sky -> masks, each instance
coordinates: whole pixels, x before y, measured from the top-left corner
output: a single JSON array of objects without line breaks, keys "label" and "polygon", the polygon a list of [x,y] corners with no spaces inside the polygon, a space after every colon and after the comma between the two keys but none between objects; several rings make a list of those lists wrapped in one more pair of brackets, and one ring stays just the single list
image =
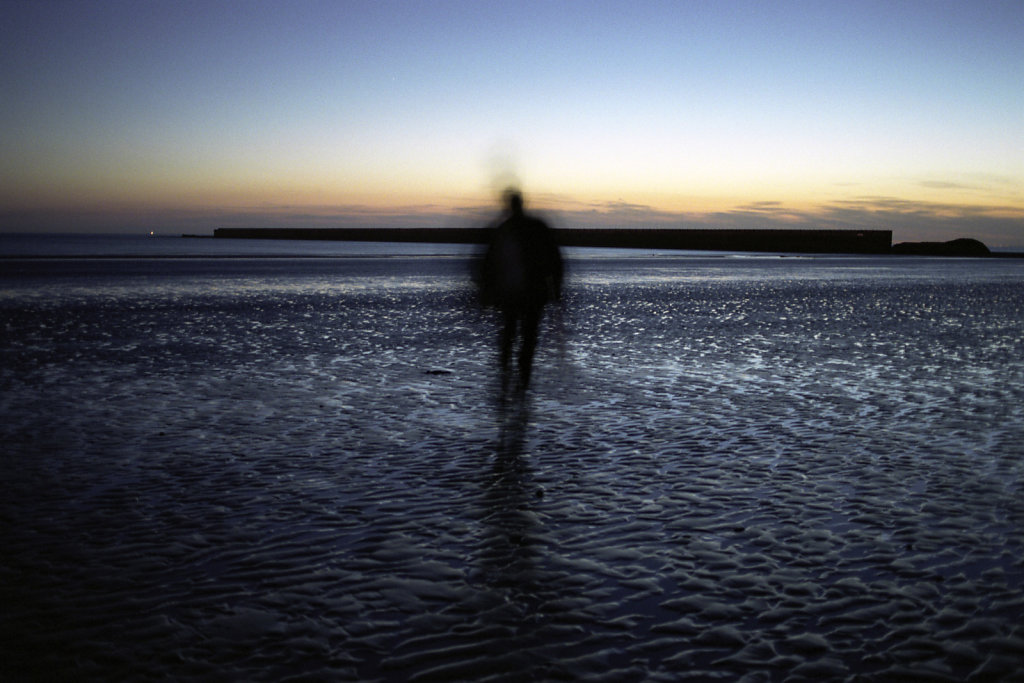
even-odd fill
[{"label": "sky", "polygon": [[215,1],[3,0],[0,17],[0,231],[211,233],[215,227],[339,227],[466,226],[488,219],[504,186],[519,184],[529,205],[560,227],[891,228],[895,242],[976,237],[992,247],[1024,247],[1024,1],[792,2],[687,1],[658,2],[429,0],[371,1]]}]

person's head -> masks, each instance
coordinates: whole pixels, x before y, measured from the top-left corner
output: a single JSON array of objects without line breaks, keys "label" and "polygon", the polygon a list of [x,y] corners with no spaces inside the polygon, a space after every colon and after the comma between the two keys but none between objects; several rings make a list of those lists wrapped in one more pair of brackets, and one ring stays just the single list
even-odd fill
[{"label": "person's head", "polygon": [[518,215],[523,213],[523,198],[521,193],[517,188],[511,187],[504,191],[503,198],[505,207],[511,214]]}]

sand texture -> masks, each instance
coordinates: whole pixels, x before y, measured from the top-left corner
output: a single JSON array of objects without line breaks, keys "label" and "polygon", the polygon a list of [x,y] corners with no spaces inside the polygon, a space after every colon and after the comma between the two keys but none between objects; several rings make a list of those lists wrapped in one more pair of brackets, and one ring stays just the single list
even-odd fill
[{"label": "sand texture", "polygon": [[1024,666],[1024,274],[1015,265],[996,278],[935,267],[902,273],[869,267],[874,261],[733,265],[726,262],[573,263],[562,326],[549,319],[522,428],[496,411],[493,322],[473,308],[460,263],[412,259],[398,263],[265,263],[152,265],[112,275],[109,264],[87,264],[63,278],[7,282],[0,299],[0,462],[4,479],[0,518],[0,678],[7,680],[739,680],[1021,680]]}]

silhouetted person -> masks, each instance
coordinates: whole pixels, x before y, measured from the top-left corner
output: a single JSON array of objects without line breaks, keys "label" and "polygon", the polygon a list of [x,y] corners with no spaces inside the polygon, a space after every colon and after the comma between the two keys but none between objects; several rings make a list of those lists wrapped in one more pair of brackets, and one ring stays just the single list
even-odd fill
[{"label": "silhouetted person", "polygon": [[483,303],[498,308],[502,318],[500,337],[501,404],[509,400],[512,387],[512,362],[514,347],[519,342],[515,396],[522,399],[529,386],[543,308],[548,302],[560,299],[563,275],[562,257],[552,229],[543,221],[524,212],[522,194],[512,188],[504,194],[506,215],[490,232],[489,243],[480,264],[478,278]]}]

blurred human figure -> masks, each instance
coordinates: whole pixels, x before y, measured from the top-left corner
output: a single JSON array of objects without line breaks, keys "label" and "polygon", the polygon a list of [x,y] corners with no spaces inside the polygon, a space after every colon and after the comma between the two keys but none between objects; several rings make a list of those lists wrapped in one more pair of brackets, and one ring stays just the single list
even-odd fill
[{"label": "blurred human figure", "polygon": [[[490,232],[488,245],[480,262],[477,275],[483,304],[497,308],[501,316],[501,329],[499,339],[500,359],[501,402],[504,406],[510,398],[522,399],[529,386],[541,319],[546,303],[560,299],[563,276],[563,260],[553,231],[544,221],[525,213],[522,194],[514,188],[504,192],[505,215]],[[512,366],[515,346],[519,344],[514,385]]]}]

